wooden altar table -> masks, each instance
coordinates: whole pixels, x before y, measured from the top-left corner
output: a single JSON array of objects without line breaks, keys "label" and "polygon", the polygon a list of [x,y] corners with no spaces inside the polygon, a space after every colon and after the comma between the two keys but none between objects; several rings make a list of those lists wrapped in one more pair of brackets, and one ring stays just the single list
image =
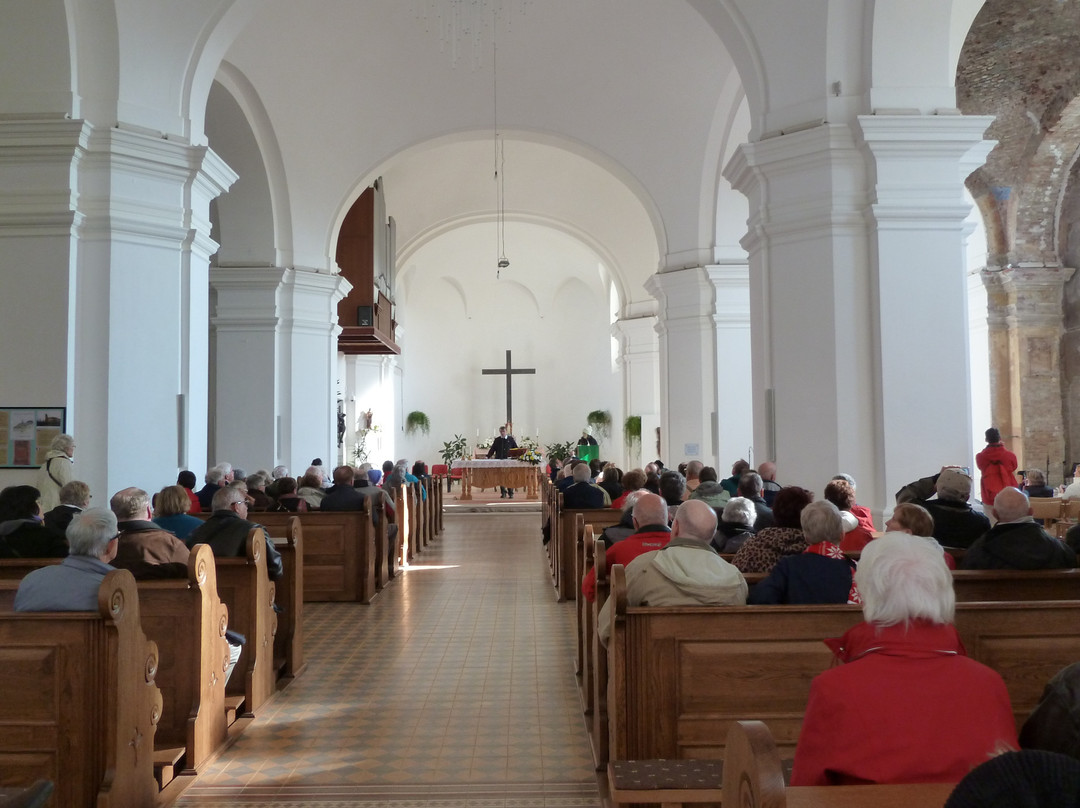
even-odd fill
[{"label": "wooden altar table", "polygon": [[534,499],[538,497],[538,465],[515,460],[478,459],[454,461],[453,469],[463,469],[461,500],[473,500],[471,489],[474,486],[481,489],[498,487],[526,489],[526,499]]}]

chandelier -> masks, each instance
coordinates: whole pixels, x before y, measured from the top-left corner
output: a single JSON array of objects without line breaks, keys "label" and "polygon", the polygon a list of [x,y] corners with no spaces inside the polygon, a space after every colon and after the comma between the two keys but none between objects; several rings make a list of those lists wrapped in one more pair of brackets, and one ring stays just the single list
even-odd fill
[{"label": "chandelier", "polygon": [[496,26],[501,22],[510,30],[514,10],[523,15],[534,0],[416,0],[416,18],[422,21],[429,30],[433,28],[438,32],[441,53],[450,52],[452,65],[456,67],[466,51],[470,53],[473,69],[478,69],[484,61],[485,37],[494,40]]}]

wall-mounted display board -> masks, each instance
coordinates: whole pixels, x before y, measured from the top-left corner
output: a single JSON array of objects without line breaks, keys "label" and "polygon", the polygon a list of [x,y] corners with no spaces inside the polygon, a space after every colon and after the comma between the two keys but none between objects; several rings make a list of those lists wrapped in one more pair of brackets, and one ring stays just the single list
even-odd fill
[{"label": "wall-mounted display board", "polygon": [[52,441],[66,430],[66,408],[54,408],[9,407],[0,409],[0,468],[28,468],[37,467],[44,463]]}]

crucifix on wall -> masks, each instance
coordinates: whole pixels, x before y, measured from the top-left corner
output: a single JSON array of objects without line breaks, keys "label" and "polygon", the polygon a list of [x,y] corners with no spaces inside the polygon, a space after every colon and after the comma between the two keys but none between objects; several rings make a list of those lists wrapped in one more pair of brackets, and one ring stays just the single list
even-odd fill
[{"label": "crucifix on wall", "polygon": [[529,368],[522,368],[516,369],[512,368],[511,355],[511,350],[506,349],[506,363],[505,368],[495,369],[482,369],[482,375],[505,375],[506,379],[506,422],[509,427],[512,423],[512,375],[535,375],[536,370]]}]

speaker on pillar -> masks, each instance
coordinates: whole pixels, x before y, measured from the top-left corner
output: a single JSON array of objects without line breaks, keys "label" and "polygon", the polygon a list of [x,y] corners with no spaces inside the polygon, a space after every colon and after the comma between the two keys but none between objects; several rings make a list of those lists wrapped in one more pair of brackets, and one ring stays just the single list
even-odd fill
[{"label": "speaker on pillar", "polygon": [[373,306],[367,305],[362,305],[357,307],[357,325],[363,327],[373,327]]}]

